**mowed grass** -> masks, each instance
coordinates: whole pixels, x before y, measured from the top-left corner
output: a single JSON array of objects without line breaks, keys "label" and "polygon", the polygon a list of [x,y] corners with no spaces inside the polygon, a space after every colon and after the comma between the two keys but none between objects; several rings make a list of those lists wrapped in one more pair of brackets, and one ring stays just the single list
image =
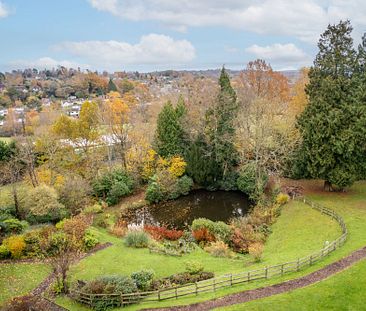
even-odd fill
[{"label": "mowed grass", "polygon": [[[101,230],[94,230],[101,241],[111,241],[114,245],[87,258],[72,268],[70,272],[70,280],[83,279],[92,279],[100,275],[111,274],[128,274],[142,268],[150,268],[154,269],[158,277],[172,274],[184,270],[184,262],[188,260],[194,260],[202,262],[208,271],[214,271],[216,275],[234,272],[239,272],[295,259],[315,251],[323,247],[325,241],[337,238],[341,233],[339,227],[336,222],[303,204],[298,202],[291,202],[284,207],[280,216],[272,228],[273,232],[266,243],[262,262],[254,265],[247,256],[243,256],[243,260],[234,260],[213,257],[201,250],[185,256],[178,258],[154,254],[150,254],[148,250],[144,249],[138,250],[124,247],[122,240],[113,237]],[[260,282],[255,282],[221,290],[215,293],[204,294],[197,297],[190,297],[158,303],[154,303],[131,306],[122,310],[136,310],[148,307],[156,307],[190,303],[215,298],[230,293],[239,291],[246,287],[253,287]],[[84,307],[64,297],[59,297],[56,301],[70,310],[86,310]],[[274,283],[272,279],[266,283]]]},{"label": "mowed grass", "polygon": [[295,259],[306,255],[323,247],[325,241],[337,238],[341,233],[338,224],[334,221],[303,204],[292,202],[285,206],[280,217],[273,227],[273,232],[266,243],[262,263],[254,264],[248,255],[242,256],[238,259],[216,258],[199,248],[191,253],[180,257],[166,256],[158,254],[150,253],[148,249],[138,249],[126,247],[122,240],[114,237],[102,230],[93,228],[93,231],[102,242],[112,242],[114,245],[83,260],[70,270],[71,280],[81,279],[88,280],[107,274],[128,274],[141,269],[153,269],[157,277],[161,277],[184,271],[186,262],[193,260],[202,263],[206,271],[214,271],[216,276],[228,273],[243,271]]},{"label": "mowed grass", "polygon": [[294,310],[299,311],[304,310],[332,310],[336,311],[343,310],[353,310],[357,311],[366,310],[365,301],[366,275],[366,260],[365,259],[344,271],[332,276],[325,280],[310,286],[285,293],[258,300],[223,308],[219,308],[214,310],[227,311],[239,311],[243,310],[250,311],[264,311],[268,310],[275,311],[281,311]]},{"label": "mowed grass", "polygon": [[50,272],[51,272],[51,268],[47,265],[42,263],[34,263],[30,264],[26,263],[19,263],[15,264],[0,264],[0,307],[6,301],[13,297],[23,295],[29,292],[45,279]]}]

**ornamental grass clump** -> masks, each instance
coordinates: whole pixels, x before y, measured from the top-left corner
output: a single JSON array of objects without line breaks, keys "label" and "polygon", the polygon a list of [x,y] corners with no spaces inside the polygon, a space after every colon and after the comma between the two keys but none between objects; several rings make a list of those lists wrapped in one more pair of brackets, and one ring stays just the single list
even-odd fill
[{"label": "ornamental grass clump", "polygon": [[150,240],[148,235],[146,232],[142,231],[132,230],[134,231],[129,231],[126,235],[124,239],[124,242],[127,247],[142,248],[146,248],[148,245]]}]

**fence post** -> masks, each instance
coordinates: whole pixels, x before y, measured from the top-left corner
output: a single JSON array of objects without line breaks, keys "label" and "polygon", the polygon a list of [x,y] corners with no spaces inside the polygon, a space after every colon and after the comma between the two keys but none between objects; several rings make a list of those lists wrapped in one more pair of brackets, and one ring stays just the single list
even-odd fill
[{"label": "fence post", "polygon": [[232,278],[232,274],[230,274],[230,286],[234,285],[233,284],[233,283],[232,280],[233,282]]},{"label": "fence post", "polygon": [[198,285],[196,280],[195,285],[195,294],[198,295]]},{"label": "fence post", "polygon": [[160,291],[159,289],[158,291],[158,301],[160,301],[161,300]]},{"label": "fence post", "polygon": [[268,265],[265,269],[265,278],[268,279]]},{"label": "fence post", "polygon": [[296,271],[299,271],[300,269],[300,258],[298,258],[297,261],[297,266]]},{"label": "fence post", "polygon": [[284,273],[284,264],[282,264],[281,267],[281,277]]},{"label": "fence post", "polygon": [[177,286],[175,289],[175,295],[176,299],[178,299]]},{"label": "fence post", "polygon": [[121,294],[120,297],[120,301],[122,308],[123,306],[123,294]]},{"label": "fence post", "polygon": [[216,286],[215,277],[213,280],[213,290],[215,291],[216,290]]},{"label": "fence post", "polygon": [[247,275],[248,281],[249,283],[250,279],[250,271],[248,271],[248,277]]},{"label": "fence post", "polygon": [[309,265],[311,266],[313,263],[313,259],[312,254],[309,259]]}]

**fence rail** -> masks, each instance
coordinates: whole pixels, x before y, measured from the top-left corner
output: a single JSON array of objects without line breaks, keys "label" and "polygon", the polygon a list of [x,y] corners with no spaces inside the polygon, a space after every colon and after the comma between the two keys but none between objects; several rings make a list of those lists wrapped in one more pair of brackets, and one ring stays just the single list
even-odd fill
[{"label": "fence rail", "polygon": [[344,244],[347,238],[348,232],[346,225],[342,217],[330,209],[322,206],[306,198],[297,198],[296,200],[300,201],[308,205],[312,208],[336,220],[340,226],[342,231],[342,235],[321,249],[307,256],[288,262],[281,263],[276,265],[269,266],[259,269],[233,274],[227,274],[214,278],[184,285],[154,291],[133,293],[129,294],[88,294],[75,290],[71,294],[74,299],[82,303],[92,307],[97,303],[102,301],[107,305],[111,307],[128,305],[142,302],[161,301],[169,299],[177,299],[184,296],[191,295],[197,295],[201,293],[215,291],[221,288],[226,287],[261,279],[268,279],[277,276],[281,276],[287,273],[299,271],[304,268],[312,265],[328,255]]}]

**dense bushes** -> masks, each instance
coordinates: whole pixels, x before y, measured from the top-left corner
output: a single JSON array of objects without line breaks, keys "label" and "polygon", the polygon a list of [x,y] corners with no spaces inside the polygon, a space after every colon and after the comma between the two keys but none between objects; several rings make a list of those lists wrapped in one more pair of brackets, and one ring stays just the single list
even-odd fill
[{"label": "dense bushes", "polygon": [[193,180],[187,176],[183,176],[178,178],[173,175],[167,170],[158,171],[150,180],[148,187],[146,191],[146,200],[150,203],[157,203],[161,201],[175,199],[183,195],[187,195],[192,188],[193,184]]},{"label": "dense bushes", "polygon": [[19,235],[13,235],[15,236],[11,236],[3,240],[3,246],[8,250],[11,255],[12,258],[17,259],[21,257],[26,246],[26,244],[24,240],[24,237]]},{"label": "dense bushes", "polygon": [[134,186],[134,182],[131,176],[129,176],[126,172],[122,170],[117,169],[115,170],[104,174],[93,182],[93,191],[96,196],[100,198],[105,199],[108,204],[111,205],[117,204],[122,197],[132,193]]},{"label": "dense bushes", "polygon": [[84,285],[80,290],[81,292],[91,294],[104,294],[119,293],[123,294],[132,293],[137,291],[137,287],[133,280],[129,277],[125,276],[111,275],[113,276],[103,276],[95,280],[89,282]]},{"label": "dense bushes", "polygon": [[219,221],[215,222],[208,219],[202,218],[196,218],[192,223],[191,229],[197,234],[198,230],[202,229],[206,229],[210,235],[211,235],[217,240],[221,240],[225,242],[228,242],[230,238],[231,234],[231,230],[230,226],[225,223],[221,221]]},{"label": "dense bushes", "polygon": [[22,204],[22,213],[25,219],[32,224],[36,223],[51,222],[56,222],[66,217],[68,213],[64,206],[58,202],[58,196],[56,190],[48,186],[44,185],[41,185],[29,190],[24,200],[24,204]]},{"label": "dense bushes", "polygon": [[142,291],[147,290],[150,288],[152,280],[153,280],[155,274],[153,270],[148,270],[144,269],[136,272],[134,272],[131,274],[131,278],[134,282],[137,288]]},{"label": "dense bushes", "polygon": [[210,245],[205,247],[204,250],[211,254],[215,257],[227,257],[229,258],[234,256],[234,254],[229,247],[229,246],[222,241],[217,241],[210,244]]},{"label": "dense bushes", "polygon": [[94,235],[89,231],[90,221],[86,216],[80,215],[71,219],[67,219],[57,224],[57,226],[46,226],[29,231],[22,235],[13,235],[3,240],[3,243],[0,247],[0,259],[12,258],[16,259],[21,257],[26,258],[43,258],[55,255],[65,244],[72,245],[75,250],[80,251],[87,251],[94,247],[98,242]]},{"label": "dense bushes", "polygon": [[241,168],[237,181],[237,188],[244,193],[248,195],[251,199],[257,200],[263,192],[265,187],[268,180],[268,175],[263,172],[261,172],[258,174],[257,169],[254,163],[249,163]]},{"label": "dense bushes", "polygon": [[144,228],[145,231],[150,234],[151,237],[158,241],[165,239],[168,240],[175,241],[181,238],[182,237],[184,232],[181,230],[167,229],[166,227],[162,227],[149,225],[145,225]]},{"label": "dense bushes", "polygon": [[60,187],[59,192],[60,201],[73,216],[80,212],[83,208],[89,204],[90,200],[90,196],[92,193],[91,187],[88,182],[84,179],[80,177],[76,176],[71,176],[66,178],[62,186]]}]

